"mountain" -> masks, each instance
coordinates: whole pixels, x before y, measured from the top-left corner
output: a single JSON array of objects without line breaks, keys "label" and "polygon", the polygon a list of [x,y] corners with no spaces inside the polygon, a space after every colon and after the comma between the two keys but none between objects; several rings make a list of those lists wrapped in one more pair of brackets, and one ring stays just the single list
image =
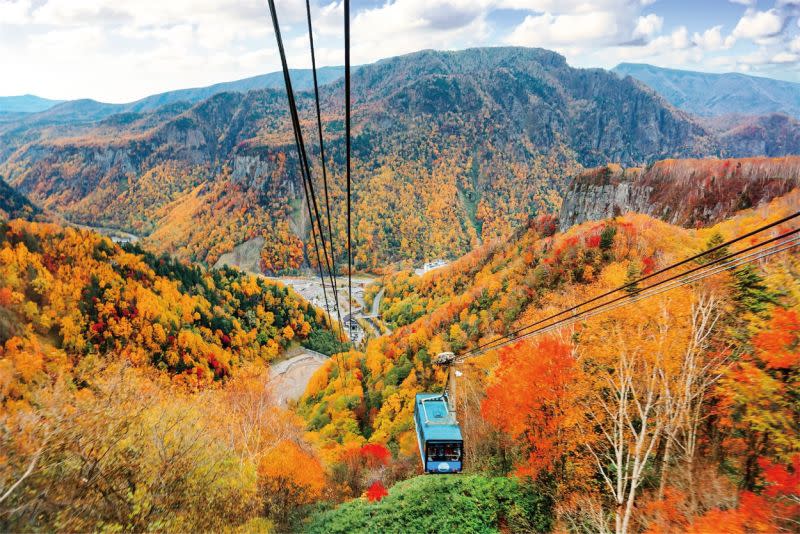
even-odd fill
[{"label": "mountain", "polygon": [[559,227],[563,232],[572,226],[586,221],[607,219],[629,212],[644,213],[676,225],[687,227],[706,226],[728,218],[736,211],[764,204],[800,186],[800,157],[773,158],[684,160],[665,160],[643,168],[624,169],[615,165],[605,166],[585,172],[575,178],[566,193],[559,218]]},{"label": "mountain", "polygon": [[[224,82],[205,87],[176,90],[149,96],[134,102],[123,105],[124,112],[138,112],[153,111],[165,105],[180,102],[197,103],[221,92],[238,92],[245,93],[252,90],[261,89],[284,89],[284,79],[282,71],[265,74],[230,82]],[[312,69],[291,69],[290,73],[293,85],[297,91],[312,90],[313,84]],[[344,71],[343,67],[322,67],[317,70],[318,85],[324,85],[342,78]]]},{"label": "mountain", "polygon": [[[31,113],[17,118],[23,119],[26,126],[55,124],[88,123],[98,121],[115,114],[141,113],[155,111],[166,106],[182,103],[194,104],[222,92],[246,92],[256,89],[282,89],[284,85],[283,72],[273,72],[267,74],[203,87],[175,90],[149,96],[133,102],[120,104],[105,103],[90,99],[67,100],[48,100],[29,95],[22,97],[0,97],[0,114],[16,112],[26,112]],[[313,86],[312,69],[292,69],[290,73],[297,90],[310,90]],[[333,82],[343,76],[343,67],[323,67],[318,70],[318,81],[321,85]]]},{"label": "mountain", "polygon": [[756,115],[774,113],[784,113],[800,119],[800,84],[784,81],[735,73],[716,74],[663,68],[645,64],[622,63],[612,70],[622,77],[630,76],[642,82],[653,89],[673,105],[688,112],[703,116],[713,116],[731,114]]},{"label": "mountain", "polygon": [[[452,52],[423,51],[363,66],[353,72],[353,127],[355,264],[358,269],[378,269],[391,262],[417,262],[436,257],[457,257],[484,241],[506,236],[536,213],[557,213],[568,180],[583,168],[614,162],[633,167],[669,157],[734,155],[742,133],[734,131],[726,138],[637,82],[600,69],[570,68],[563,56],[543,49],[486,48]],[[74,221],[123,229],[143,236],[150,246],[211,265],[237,245],[262,235],[266,240],[261,256],[264,271],[292,271],[307,262],[308,223],[283,90],[260,89],[245,93],[219,93],[187,109],[185,104],[174,104],[152,111],[117,114],[95,122],[58,127],[0,127],[0,170],[12,184],[35,202]],[[326,85],[321,95],[330,179],[336,260],[344,261],[345,222],[343,170],[344,160],[342,80]],[[301,92],[297,97],[313,162],[318,166],[311,93]],[[765,138],[764,151],[780,154],[783,149]],[[60,114],[58,106],[45,113]]]},{"label": "mountain", "polygon": [[759,116],[739,117],[710,118],[703,121],[718,138],[723,146],[727,147],[728,152],[742,157],[761,156],[779,156],[787,154],[800,154],[800,120],[796,119],[785,114],[773,113]]},{"label": "mountain", "polygon": [[33,95],[29,95],[0,97],[0,115],[7,113],[34,113],[44,111],[65,101],[62,100],[54,100],[43,98]]}]

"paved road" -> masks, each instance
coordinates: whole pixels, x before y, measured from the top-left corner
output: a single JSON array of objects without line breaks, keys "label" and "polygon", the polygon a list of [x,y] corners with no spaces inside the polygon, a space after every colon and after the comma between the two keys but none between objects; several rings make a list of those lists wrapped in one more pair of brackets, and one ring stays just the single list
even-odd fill
[{"label": "paved road", "polygon": [[301,347],[296,355],[271,366],[270,371],[271,384],[277,401],[279,405],[286,405],[290,402],[298,400],[303,394],[313,374],[327,361],[328,357],[320,353]]}]

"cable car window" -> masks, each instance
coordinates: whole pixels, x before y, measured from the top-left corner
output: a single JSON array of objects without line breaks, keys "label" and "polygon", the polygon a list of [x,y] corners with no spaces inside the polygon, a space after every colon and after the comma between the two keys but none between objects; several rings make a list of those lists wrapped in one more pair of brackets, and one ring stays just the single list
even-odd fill
[{"label": "cable car window", "polygon": [[461,443],[437,443],[435,444],[429,444],[427,450],[427,461],[459,461],[461,458]]}]

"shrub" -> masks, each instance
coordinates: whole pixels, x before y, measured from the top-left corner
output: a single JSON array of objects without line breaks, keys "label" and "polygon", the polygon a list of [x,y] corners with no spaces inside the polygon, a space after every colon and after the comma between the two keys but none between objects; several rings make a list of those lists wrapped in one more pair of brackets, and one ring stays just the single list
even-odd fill
[{"label": "shrub", "polygon": [[381,501],[371,502],[365,499],[356,499],[331,510],[312,515],[307,525],[307,531],[313,533],[390,532],[438,532],[491,533],[510,528],[514,531],[545,532],[550,530],[552,523],[552,499],[532,485],[513,478],[490,478],[474,475],[424,475],[396,484]]}]

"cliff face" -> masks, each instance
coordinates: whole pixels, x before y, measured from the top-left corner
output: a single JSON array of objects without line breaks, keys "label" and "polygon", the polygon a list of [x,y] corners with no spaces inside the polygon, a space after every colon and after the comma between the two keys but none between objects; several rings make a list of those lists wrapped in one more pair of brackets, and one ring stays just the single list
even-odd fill
[{"label": "cliff face", "polygon": [[800,184],[800,157],[793,156],[781,158],[757,158],[714,160],[665,160],[643,169],[623,169],[618,166],[605,166],[585,172],[574,179],[565,197],[559,217],[559,228],[563,230],[586,221],[610,218],[629,212],[645,213],[674,224],[688,227],[703,226],[718,222],[736,211],[761,204],[786,193]]}]

